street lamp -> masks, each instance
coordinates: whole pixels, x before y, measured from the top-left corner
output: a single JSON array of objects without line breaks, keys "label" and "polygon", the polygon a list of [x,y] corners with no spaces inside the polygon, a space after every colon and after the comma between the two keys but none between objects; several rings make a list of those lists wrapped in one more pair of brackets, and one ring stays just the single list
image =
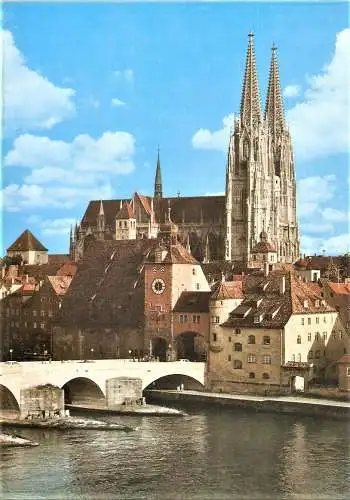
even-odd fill
[{"label": "street lamp", "polygon": [[13,350],[11,347],[9,350],[10,354],[10,359],[12,363],[12,358]]},{"label": "street lamp", "polygon": [[93,359],[94,348],[92,348],[90,349],[91,355],[91,359]]}]

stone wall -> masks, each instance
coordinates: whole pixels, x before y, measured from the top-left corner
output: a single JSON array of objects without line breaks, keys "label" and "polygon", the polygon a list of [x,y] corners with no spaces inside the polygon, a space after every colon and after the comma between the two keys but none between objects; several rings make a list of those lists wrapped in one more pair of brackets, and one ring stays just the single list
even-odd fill
[{"label": "stone wall", "polygon": [[53,386],[48,384],[44,386],[40,386],[21,389],[20,402],[20,406],[21,418],[53,418],[56,416],[62,416],[64,413],[64,391],[58,387]]},{"label": "stone wall", "polygon": [[139,401],[142,397],[142,378],[137,378],[117,377],[119,378],[108,379],[106,382],[106,393],[107,407],[112,408],[119,405],[128,404],[135,404],[138,399]]}]

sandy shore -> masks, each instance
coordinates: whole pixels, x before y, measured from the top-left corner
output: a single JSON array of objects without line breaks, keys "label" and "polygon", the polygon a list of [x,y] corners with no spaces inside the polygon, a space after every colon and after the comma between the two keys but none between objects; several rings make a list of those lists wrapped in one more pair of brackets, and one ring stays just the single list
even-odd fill
[{"label": "sandy shore", "polygon": [[2,418],[0,421],[1,426],[36,428],[43,428],[63,430],[74,429],[97,430],[120,431],[133,431],[133,428],[122,424],[110,423],[102,421],[83,418],[69,417],[63,417],[54,420],[44,419],[23,420],[17,419],[6,419]]}]

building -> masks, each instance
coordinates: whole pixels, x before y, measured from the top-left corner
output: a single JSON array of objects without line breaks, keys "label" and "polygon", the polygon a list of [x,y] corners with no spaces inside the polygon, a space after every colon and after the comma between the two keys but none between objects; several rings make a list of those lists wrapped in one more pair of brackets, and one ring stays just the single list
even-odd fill
[{"label": "building", "polygon": [[207,383],[208,388],[215,391],[232,392],[264,392],[268,390],[274,392],[285,392],[298,388],[302,389],[311,380],[323,380],[326,363],[325,347],[332,333],[337,317],[337,312],[322,299],[320,286],[315,283],[304,283],[294,273],[279,270],[269,273],[260,272],[244,277],[242,287],[243,297],[238,305],[224,318],[220,317],[216,325],[210,329],[210,338]]},{"label": "building", "polygon": [[153,196],[145,196],[136,192],[129,200],[95,200],[90,202],[80,223],[71,233],[70,252],[73,259],[78,260],[82,257],[91,241],[120,239],[155,238],[161,224],[166,221],[169,206],[171,207],[172,219],[178,227],[178,237],[183,246],[187,246],[196,260],[202,262],[225,260],[248,263],[254,255],[253,249],[259,244],[259,235],[264,234],[271,243],[275,260],[283,262],[294,262],[299,256],[299,235],[296,217],[296,191],[295,172],[291,139],[284,116],[282,95],[280,86],[276,47],[273,47],[266,105],[263,116],[261,109],[254,51],[253,34],[249,34],[249,38],[242,92],[240,112],[236,119],[229,143],[226,173],[226,191],[224,196],[165,197],[163,191],[160,158],[158,150]]},{"label": "building", "polygon": [[27,229],[26,229],[7,250],[7,255],[9,258],[20,257],[23,264],[33,265],[34,264],[38,265],[42,264],[46,264],[48,261],[48,249],[44,247],[40,241]]}]

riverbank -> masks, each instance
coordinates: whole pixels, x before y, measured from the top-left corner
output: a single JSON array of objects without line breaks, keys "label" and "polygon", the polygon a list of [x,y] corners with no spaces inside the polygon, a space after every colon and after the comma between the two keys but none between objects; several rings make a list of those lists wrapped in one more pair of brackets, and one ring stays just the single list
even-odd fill
[{"label": "riverbank", "polygon": [[64,406],[71,411],[81,411],[93,413],[106,414],[113,415],[136,416],[184,416],[186,413],[178,409],[155,405],[147,404],[143,406],[122,406],[122,405],[112,408],[108,408],[104,406],[100,406],[96,404],[92,405],[92,404],[87,405],[81,404],[80,405],[74,404],[68,404]]},{"label": "riverbank", "polygon": [[15,436],[7,434],[0,433],[0,446],[3,447],[30,447],[37,446],[40,444],[39,443],[23,438],[19,436]]},{"label": "riverbank", "polygon": [[79,429],[92,430],[121,431],[129,432],[134,430],[132,427],[121,424],[112,423],[84,418],[70,417],[64,417],[53,420],[54,419],[39,419],[25,420],[17,418],[0,418],[0,425],[4,427],[14,427],[39,428],[63,430]]},{"label": "riverbank", "polygon": [[272,412],[312,416],[329,417],[343,420],[350,418],[350,402],[346,402],[338,401],[294,396],[268,397],[238,394],[227,394],[185,390],[186,391],[164,390],[151,390],[147,392],[147,399],[152,402],[161,404],[174,403],[184,403],[192,405],[213,406],[220,406],[252,410],[258,412]]}]

